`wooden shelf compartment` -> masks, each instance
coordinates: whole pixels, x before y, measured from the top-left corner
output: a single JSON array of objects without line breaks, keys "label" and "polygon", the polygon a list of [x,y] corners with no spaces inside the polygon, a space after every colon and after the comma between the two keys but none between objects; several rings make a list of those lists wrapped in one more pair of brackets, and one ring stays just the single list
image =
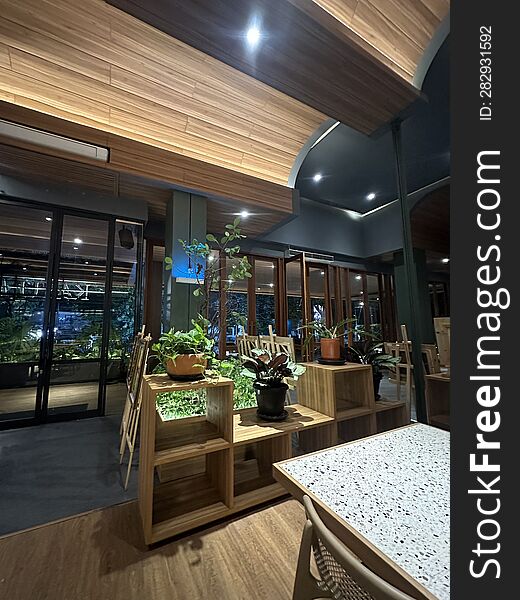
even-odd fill
[{"label": "wooden shelf compartment", "polygon": [[285,407],[289,414],[288,418],[284,421],[280,422],[270,422],[259,419],[256,414],[256,408],[247,409],[234,413],[234,434],[233,445],[237,446],[259,440],[285,435],[291,432],[317,427],[324,424],[333,422],[333,417],[326,415],[315,410],[299,404],[293,404]]},{"label": "wooden shelf compartment", "polygon": [[223,438],[218,426],[211,422],[204,416],[200,417],[164,422],[157,428],[155,447],[154,465],[157,466],[180,460],[229,448],[231,444]]},{"label": "wooden shelf compartment", "polygon": [[388,410],[401,409],[406,406],[406,402],[404,401],[380,400],[375,402],[375,408],[376,412],[380,412]]},{"label": "wooden shelf compartment", "polygon": [[410,418],[407,407],[405,402],[399,403],[394,403],[388,402],[393,406],[382,407],[381,410],[376,412],[376,420],[377,432],[379,433],[393,429],[407,424],[410,422]]},{"label": "wooden shelf compartment", "polygon": [[339,421],[337,423],[339,443],[348,442],[372,435],[376,433],[376,416],[373,412],[369,415],[363,416],[347,420]]},{"label": "wooden shelf compartment", "polygon": [[338,420],[353,419],[366,415],[370,415],[374,410],[374,395],[371,366],[348,363],[344,365],[336,366],[322,365],[318,363],[305,363],[306,372],[298,381],[297,390],[299,403],[331,416]]},{"label": "wooden shelf compartment", "polygon": [[152,537],[156,540],[159,531],[167,537],[186,530],[186,524],[196,521],[202,524],[218,518],[217,514],[225,515],[233,506],[232,448],[229,448],[183,461],[176,462],[163,472],[160,483],[155,483],[153,490]]},{"label": "wooden shelf compartment", "polygon": [[450,431],[450,414],[437,414],[435,415],[431,415],[429,418],[430,425]]},{"label": "wooden shelf compartment", "polygon": [[235,499],[239,502],[241,497],[253,494],[255,495],[258,490],[272,486],[276,483],[273,476],[272,469],[273,463],[290,458],[291,454],[291,433],[286,433],[285,435],[262,439],[245,445],[235,446],[233,450],[234,458],[234,483],[233,490]]}]

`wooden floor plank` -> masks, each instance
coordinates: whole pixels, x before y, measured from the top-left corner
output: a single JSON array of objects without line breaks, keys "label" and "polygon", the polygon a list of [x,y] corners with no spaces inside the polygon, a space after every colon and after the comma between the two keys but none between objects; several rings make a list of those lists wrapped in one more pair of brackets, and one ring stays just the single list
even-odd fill
[{"label": "wooden floor plank", "polygon": [[290,500],[149,550],[144,546],[136,502],[127,503],[5,537],[0,539],[0,597],[12,600],[174,600],[212,600],[219,597],[228,600],[282,600],[291,598],[297,556],[304,519],[303,509],[297,501]]}]

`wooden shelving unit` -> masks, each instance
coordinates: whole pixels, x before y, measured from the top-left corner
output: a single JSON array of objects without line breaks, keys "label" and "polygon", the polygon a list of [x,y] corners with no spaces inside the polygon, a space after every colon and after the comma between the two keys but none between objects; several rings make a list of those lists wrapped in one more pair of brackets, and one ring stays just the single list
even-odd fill
[{"label": "wooden shelving unit", "polygon": [[448,374],[438,373],[436,374],[426,375],[425,379],[426,385],[426,402],[428,423],[433,426],[448,430],[450,429],[450,377]]},{"label": "wooden shelving unit", "polygon": [[303,404],[333,417],[337,425],[339,440],[350,441],[410,423],[409,412],[405,402],[375,401],[373,387],[372,366],[349,363],[339,366],[330,366],[312,362],[305,363],[306,372],[297,382],[298,399]]},{"label": "wooden shelving unit", "polygon": [[[174,382],[166,375],[145,376],[143,387],[140,461],[139,466],[139,503],[146,544],[151,544],[286,494],[285,490],[272,477],[272,463],[292,457],[292,434],[298,432],[300,436],[300,447],[315,450],[336,444],[336,429],[334,417],[302,404],[288,405],[289,419],[279,423],[264,422],[256,418],[256,408],[233,412],[233,382],[228,379],[184,383]],[[207,415],[163,422],[156,410],[156,396],[161,393],[202,388],[206,389]]]}]

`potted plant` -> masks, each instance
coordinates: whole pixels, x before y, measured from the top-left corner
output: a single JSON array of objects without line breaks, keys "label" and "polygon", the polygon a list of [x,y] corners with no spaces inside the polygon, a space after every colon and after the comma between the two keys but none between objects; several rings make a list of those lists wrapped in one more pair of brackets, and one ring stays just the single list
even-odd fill
[{"label": "potted plant", "polygon": [[320,341],[321,359],[328,361],[339,361],[341,357],[341,350],[342,338],[349,333],[345,326],[354,321],[354,319],[345,319],[328,328],[322,321],[314,321],[298,329],[306,329],[310,331],[310,335],[306,338],[304,346],[307,346],[312,340],[315,334],[319,335]]},{"label": "potted plant", "polygon": [[358,362],[365,365],[371,365],[374,389],[375,401],[382,399],[379,393],[380,384],[383,376],[382,368],[392,368],[401,361],[400,357],[393,357],[383,352],[383,342],[369,339],[357,348],[353,346],[348,346],[348,351],[354,362]]},{"label": "potted plant", "polygon": [[254,379],[253,387],[255,392],[258,407],[257,414],[260,419],[268,421],[282,421],[286,419],[288,414],[284,408],[286,395],[288,387],[284,380],[287,376],[295,380],[305,372],[305,367],[292,362],[287,354],[283,353],[272,354],[265,349],[257,348],[252,350],[253,357],[243,356],[243,374]]},{"label": "potted plant", "polygon": [[193,320],[193,329],[187,332],[171,330],[160,337],[159,342],[153,345],[152,349],[159,358],[169,376],[176,380],[195,380],[203,377],[209,360],[213,357],[213,340],[209,339],[200,325]]}]

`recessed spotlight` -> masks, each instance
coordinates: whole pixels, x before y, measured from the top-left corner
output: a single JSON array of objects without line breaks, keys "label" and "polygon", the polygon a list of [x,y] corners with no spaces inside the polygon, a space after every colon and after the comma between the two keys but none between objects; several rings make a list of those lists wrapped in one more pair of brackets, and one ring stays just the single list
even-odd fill
[{"label": "recessed spotlight", "polygon": [[257,291],[261,291],[261,288],[259,287],[258,286]]},{"label": "recessed spotlight", "polygon": [[362,278],[362,276],[360,275],[356,275],[355,278],[357,280],[361,280]]},{"label": "recessed spotlight", "polygon": [[366,197],[366,199],[370,201],[375,199],[376,198],[376,194],[374,193],[369,193]]},{"label": "recessed spotlight", "polygon": [[250,213],[246,210],[244,210],[240,212],[240,216],[243,218],[245,218],[249,217]]},{"label": "recessed spotlight", "polygon": [[96,272],[95,271],[94,276],[97,276],[99,274]]},{"label": "recessed spotlight", "polygon": [[450,262],[450,260],[447,256],[446,258],[444,258],[440,261],[445,264],[446,264]]},{"label": "recessed spotlight", "polygon": [[52,221],[52,217],[47,216],[46,218],[45,216],[45,220],[48,222],[51,222]]},{"label": "recessed spotlight", "polygon": [[256,47],[261,37],[261,33],[257,26],[252,26],[247,30],[246,35],[246,39],[248,43],[248,45],[252,48]]},{"label": "recessed spotlight", "polygon": [[323,177],[321,173],[316,173],[313,177],[314,182],[318,183],[322,178]]},{"label": "recessed spotlight", "polygon": [[23,266],[25,267],[22,267],[22,270],[25,271],[27,270],[27,267]]},{"label": "recessed spotlight", "polygon": [[89,262],[87,261],[86,260],[84,264],[86,265],[89,265]]},{"label": "recessed spotlight", "polygon": [[74,238],[73,243],[76,244],[81,244],[83,243],[81,239],[79,237],[75,237],[77,238]]},{"label": "recessed spotlight", "polygon": [[269,283],[269,287],[273,288],[274,287],[274,283]]},{"label": "recessed spotlight", "polygon": [[324,276],[325,272],[323,271],[322,270],[320,274],[323,276]]},{"label": "recessed spotlight", "polygon": [[273,269],[276,267],[274,266],[276,265],[272,264],[269,266]]}]

